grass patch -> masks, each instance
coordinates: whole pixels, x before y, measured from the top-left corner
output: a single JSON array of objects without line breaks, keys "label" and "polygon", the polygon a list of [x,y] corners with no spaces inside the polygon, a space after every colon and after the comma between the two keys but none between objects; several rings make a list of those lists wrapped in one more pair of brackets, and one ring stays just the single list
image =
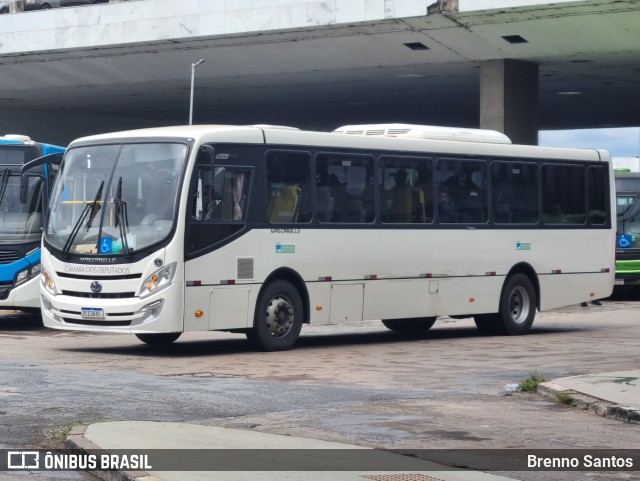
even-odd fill
[{"label": "grass patch", "polygon": [[537,392],[538,386],[540,383],[545,381],[544,377],[541,373],[536,370],[536,371],[530,373],[529,377],[524,380],[519,384],[521,391],[526,392]]},{"label": "grass patch", "polygon": [[555,394],[556,401],[560,404],[570,406],[575,406],[576,402],[575,401],[571,395],[565,392],[559,392]]},{"label": "grass patch", "polygon": [[69,421],[52,434],[52,438],[59,440],[64,441],[67,437],[75,425],[80,424],[80,421]]},{"label": "grass patch", "polygon": [[73,420],[69,421],[50,434],[51,439],[58,441],[65,441],[74,427],[78,425],[85,424],[92,424],[98,422],[98,418],[93,418],[89,421]]}]

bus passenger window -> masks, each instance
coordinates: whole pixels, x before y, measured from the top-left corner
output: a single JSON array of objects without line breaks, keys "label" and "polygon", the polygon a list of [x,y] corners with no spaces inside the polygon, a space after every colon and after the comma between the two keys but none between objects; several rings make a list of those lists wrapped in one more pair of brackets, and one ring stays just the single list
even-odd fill
[{"label": "bus passenger window", "polygon": [[440,192],[446,191],[450,197],[452,203],[455,207],[455,223],[468,224],[488,222],[488,204],[486,192],[487,176],[487,166],[485,162],[481,161],[439,160],[437,176],[440,187]]},{"label": "bus passenger window", "polygon": [[537,169],[535,164],[531,163],[495,161],[491,166],[492,218],[493,222],[498,224],[525,223],[538,223],[537,195]]},{"label": "bus passenger window", "polygon": [[316,163],[316,194],[317,216],[320,222],[345,223],[372,223],[375,217],[374,206],[373,159],[369,156],[361,155],[329,154],[319,154]]},{"label": "bus passenger window", "polygon": [[382,221],[386,223],[421,223],[430,222],[433,217],[432,211],[433,207],[432,164],[430,159],[407,157],[383,156],[380,160]]},{"label": "bus passenger window", "polygon": [[607,221],[607,207],[606,203],[607,175],[606,171],[603,167],[597,166],[592,166],[587,169],[588,190],[587,193],[589,222],[594,225],[604,225]]},{"label": "bus passenger window", "polygon": [[577,165],[551,165],[547,164],[542,166],[542,193],[543,221],[547,224],[584,224],[586,220],[585,187],[584,167]]},{"label": "bus passenger window", "polygon": [[310,154],[306,152],[288,151],[268,151],[267,156],[267,216],[270,223],[305,223],[310,221],[312,216],[310,195],[311,191],[310,178],[311,180]]}]

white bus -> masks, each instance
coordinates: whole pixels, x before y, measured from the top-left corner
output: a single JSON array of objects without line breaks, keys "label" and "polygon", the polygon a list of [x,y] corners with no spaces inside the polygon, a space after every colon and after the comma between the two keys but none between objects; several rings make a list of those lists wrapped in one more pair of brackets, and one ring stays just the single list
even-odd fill
[{"label": "white bus", "polygon": [[499,132],[394,124],[344,127],[330,134],[273,126],[198,126],[158,128],[99,135],[76,140],[67,149],[51,201],[43,239],[42,310],[45,325],[57,329],[133,333],[145,343],[170,343],[185,331],[222,330],[243,333],[260,348],[273,351],[292,348],[303,325],[380,319],[391,330],[425,332],[439,316],[473,317],[481,332],[523,334],[530,329],[537,309],[544,310],[605,297],[612,292],[614,269],[614,183],[609,155],[606,151],[562,149],[513,145]]}]

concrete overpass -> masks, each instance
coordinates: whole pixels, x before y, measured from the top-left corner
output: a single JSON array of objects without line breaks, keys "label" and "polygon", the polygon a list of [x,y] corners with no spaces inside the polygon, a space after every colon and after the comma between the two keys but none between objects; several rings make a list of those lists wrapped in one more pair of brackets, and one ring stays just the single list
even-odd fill
[{"label": "concrete overpass", "polygon": [[636,0],[543,1],[521,0],[151,0],[114,2],[107,4],[0,15],[0,133],[25,133],[37,138],[64,143],[84,134],[156,125],[182,124],[188,122],[191,64],[202,58],[206,61],[196,69],[194,123],[271,123],[325,130],[349,123],[402,122],[493,128],[507,132],[516,142],[535,143],[537,130],[640,125],[638,106],[640,94],[640,3]]}]

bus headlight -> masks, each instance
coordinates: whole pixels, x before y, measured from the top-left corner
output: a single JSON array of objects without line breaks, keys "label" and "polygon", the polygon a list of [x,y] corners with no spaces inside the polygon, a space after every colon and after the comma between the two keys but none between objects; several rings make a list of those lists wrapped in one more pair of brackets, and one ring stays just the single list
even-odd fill
[{"label": "bus headlight", "polygon": [[172,263],[155,272],[146,279],[144,281],[138,295],[140,298],[144,298],[169,286],[175,274],[177,263]]},{"label": "bus headlight", "polygon": [[37,263],[30,268],[29,278],[32,278],[42,273],[42,267],[41,263]]},{"label": "bus headlight", "polygon": [[46,271],[47,270],[42,270],[41,281],[42,284],[47,291],[48,292],[53,295],[57,295],[57,291],[54,280],[52,278]]},{"label": "bus headlight", "polygon": [[14,284],[17,286],[25,281],[29,278],[29,270],[28,268],[19,272],[16,276]]},{"label": "bus headlight", "polygon": [[21,284],[27,280],[31,279],[35,277],[41,273],[41,264],[37,263],[29,268],[23,270],[18,273],[15,278],[14,285],[17,286]]}]

